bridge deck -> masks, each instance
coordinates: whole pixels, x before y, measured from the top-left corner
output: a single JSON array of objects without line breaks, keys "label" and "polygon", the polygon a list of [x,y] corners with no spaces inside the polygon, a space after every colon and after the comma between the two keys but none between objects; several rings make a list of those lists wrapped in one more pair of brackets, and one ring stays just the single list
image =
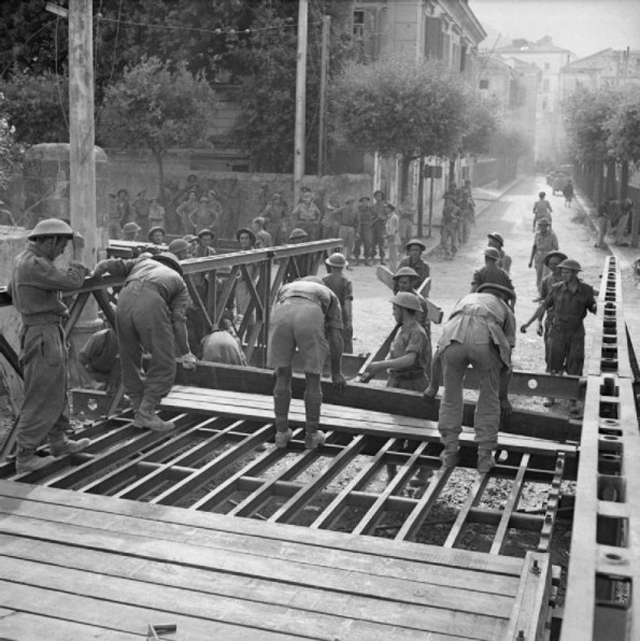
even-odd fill
[{"label": "bridge deck", "polygon": [[382,639],[515,639],[521,629],[529,639],[540,623],[538,613],[545,610],[549,587],[549,567],[547,554],[531,553],[523,559],[393,541],[271,523],[5,481],[0,481],[0,638],[85,639],[144,639],[148,624],[177,624],[177,634],[165,637],[183,640],[224,639],[348,639],[352,641]]}]

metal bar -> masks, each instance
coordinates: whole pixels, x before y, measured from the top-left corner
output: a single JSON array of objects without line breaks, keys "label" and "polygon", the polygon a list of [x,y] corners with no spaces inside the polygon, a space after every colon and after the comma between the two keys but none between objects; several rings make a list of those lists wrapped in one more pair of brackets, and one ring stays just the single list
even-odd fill
[{"label": "metal bar", "polygon": [[550,550],[552,537],[560,499],[561,487],[565,465],[565,458],[563,454],[559,453],[556,465],[556,469],[547,500],[544,521],[541,531],[541,537],[538,546],[538,552],[549,552]]},{"label": "metal bar", "polygon": [[530,455],[526,452],[521,459],[518,471],[512,485],[510,495],[508,499],[492,544],[490,550],[490,554],[501,554],[506,542],[506,536],[512,514],[517,507],[524,486],[523,484],[524,478],[530,459]]},{"label": "metal bar", "polygon": [[270,522],[278,522],[285,523],[291,520],[302,509],[312,501],[317,492],[321,491],[333,479],[361,452],[366,443],[366,438],[363,434],[354,438],[350,444],[344,448],[340,454],[333,459],[330,465],[317,476],[312,481],[302,488],[273,514],[269,519]]}]

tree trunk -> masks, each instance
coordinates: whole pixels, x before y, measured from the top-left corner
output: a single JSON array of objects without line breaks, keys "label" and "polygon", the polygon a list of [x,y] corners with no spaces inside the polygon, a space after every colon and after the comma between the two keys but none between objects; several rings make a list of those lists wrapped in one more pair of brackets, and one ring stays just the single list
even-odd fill
[{"label": "tree trunk", "polygon": [[449,186],[452,183],[456,182],[455,167],[456,158],[450,158],[449,161]]},{"label": "tree trunk", "polygon": [[409,174],[409,170],[411,163],[413,159],[411,157],[403,156],[401,164],[401,170],[402,174],[400,182],[400,189],[399,200],[401,203],[408,194]]},{"label": "tree trunk", "polygon": [[616,164],[614,159],[608,159],[606,164],[607,168],[606,187],[606,195],[611,197],[615,199],[617,195],[616,182],[615,176],[616,174]]},{"label": "tree trunk", "polygon": [[158,197],[160,204],[166,209],[167,204],[166,199],[164,183],[164,173],[163,164],[162,153],[153,151],[153,154],[156,160],[158,168],[158,176],[159,180]]},{"label": "tree trunk", "polygon": [[628,197],[629,175],[629,165],[628,161],[623,161],[621,165],[620,195],[620,199],[623,200]]},{"label": "tree trunk", "polygon": [[417,233],[418,237],[423,237],[423,225],[424,209],[423,205],[424,197],[424,157],[420,156],[418,160],[419,164],[418,192],[417,199],[417,215],[418,219],[417,224]]}]

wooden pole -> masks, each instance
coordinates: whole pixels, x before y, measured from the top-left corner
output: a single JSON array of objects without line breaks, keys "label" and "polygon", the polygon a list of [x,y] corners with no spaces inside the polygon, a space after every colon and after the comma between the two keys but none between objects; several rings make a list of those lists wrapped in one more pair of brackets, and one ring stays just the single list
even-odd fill
[{"label": "wooden pole", "polygon": [[326,149],[326,98],[327,84],[329,41],[330,27],[330,15],[323,16],[322,35],[321,58],[320,96],[319,131],[317,169],[317,176],[321,178],[324,173]]},{"label": "wooden pole", "polygon": [[430,184],[429,207],[428,232],[428,238],[431,238],[432,234],[432,229],[433,207],[434,187],[434,183],[433,168],[430,177]]},{"label": "wooden pole", "polygon": [[296,92],[295,144],[294,153],[294,206],[299,202],[302,183],[305,173],[305,125],[306,103],[306,72],[307,50],[308,18],[308,0],[299,0],[298,40],[297,57]]}]

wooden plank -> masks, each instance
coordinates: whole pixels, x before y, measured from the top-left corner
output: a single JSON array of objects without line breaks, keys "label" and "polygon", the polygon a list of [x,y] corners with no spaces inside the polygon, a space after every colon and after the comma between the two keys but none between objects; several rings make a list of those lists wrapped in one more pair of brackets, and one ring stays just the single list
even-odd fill
[{"label": "wooden plank", "polygon": [[[383,577],[360,576],[346,568],[333,573],[343,577],[342,584],[335,587],[323,577],[306,579],[307,575],[294,571],[288,580],[273,579],[258,568],[258,573],[246,567],[243,572],[222,571],[209,567],[207,556],[197,564],[197,548],[192,545],[192,563],[185,562],[185,554],[180,554],[180,561],[164,556],[155,558],[150,555],[139,557],[134,548],[125,556],[115,555],[109,551],[74,546],[60,542],[38,541],[37,547],[24,539],[7,535],[0,535],[3,546],[2,560],[25,561],[30,564],[44,564],[55,575],[59,567],[94,575],[125,579],[138,583],[140,590],[157,590],[164,586],[197,592],[216,600],[220,597],[255,603],[257,610],[266,606],[286,607],[321,614],[329,614],[345,618],[359,618],[370,622],[419,628],[421,624],[409,626],[410,618],[430,615],[424,608],[438,608],[465,613],[480,613],[481,604],[496,599],[484,614],[488,617],[509,619],[515,594],[508,597],[476,594],[473,590],[457,590],[396,579],[386,582]],[[451,599],[475,600],[478,595],[478,604],[473,606],[464,605],[457,607]],[[385,584],[388,591],[385,598]]]},{"label": "wooden plank", "polygon": [[[8,581],[0,580],[0,592],[3,603],[20,611],[46,618],[54,634],[59,620],[64,626],[67,621],[89,626],[99,634],[102,630],[110,630],[137,635],[137,639],[146,638],[148,622],[167,622],[167,612],[162,609],[139,607],[135,598],[129,603],[114,602],[108,598],[102,599],[85,596],[72,591],[67,593],[56,588],[50,589]],[[170,613],[170,621],[177,625],[181,641],[200,641],[206,639],[223,639],[227,641],[247,641],[247,634],[259,641],[293,641],[302,637],[275,632],[249,630],[244,626],[238,626],[208,619],[185,616],[179,613]],[[85,637],[66,637],[75,641],[84,641]],[[50,639],[48,635],[42,638]]]},{"label": "wooden plank", "polygon": [[[26,486],[31,492],[13,498],[5,495],[0,500],[0,514],[17,515],[33,518],[44,517],[48,521],[65,525],[80,523],[112,533],[132,534],[177,543],[188,543],[214,549],[219,556],[239,552],[261,557],[284,558],[319,567],[333,567],[336,563],[372,573],[422,580],[426,571],[430,583],[463,587],[478,582],[479,573],[488,580],[476,589],[498,594],[514,594],[522,567],[522,560],[508,557],[491,558],[466,551],[444,550],[438,547],[413,544],[395,544],[391,541],[372,539],[365,541],[342,533],[320,532],[288,525],[274,525],[230,518],[223,515],[198,513],[176,508],[157,506],[118,499],[52,490],[42,493],[43,488]],[[371,557],[385,556],[385,564],[371,564]],[[56,501],[54,494],[71,495],[70,500]]]},{"label": "wooden plank", "polygon": [[462,507],[460,509],[456,520],[443,545],[446,547],[454,547],[458,540],[472,508],[476,506],[479,502],[489,479],[489,475],[477,473],[475,480]]},{"label": "wooden plank", "polygon": [[46,616],[24,612],[16,612],[9,616],[0,616],[0,638],[4,641],[23,639],[45,639],[49,641],[89,640],[96,641],[141,641],[141,634],[116,630],[111,630],[65,620],[55,617]]},{"label": "wooden plank", "polygon": [[[328,379],[322,379],[322,386],[324,403],[339,406],[384,412],[393,406],[395,414],[438,421],[439,399],[431,403],[426,402],[421,393],[351,382],[342,390],[336,391]],[[272,395],[273,389],[272,371],[263,369],[199,362],[196,371],[187,371],[179,366],[175,382],[179,385],[193,385],[205,388],[214,388],[219,391],[228,390],[266,395]],[[568,440],[580,441],[580,426],[570,422],[565,415],[555,414],[549,411],[541,412],[516,410],[512,413],[508,428],[510,433],[530,436],[563,442]],[[292,391],[294,398],[303,398],[305,384],[304,375],[294,374],[292,381]],[[463,421],[465,425],[472,425],[475,406],[473,402],[465,402]],[[523,384],[528,387],[528,377]]]},{"label": "wooden plank", "polygon": [[186,525],[202,529],[200,544],[205,545],[218,533],[226,535],[233,534],[255,538],[249,547],[259,540],[261,545],[272,545],[274,549],[280,549],[285,544],[291,544],[292,554],[296,549],[305,550],[312,546],[319,555],[319,548],[325,548],[330,557],[340,551],[348,553],[378,554],[393,559],[432,564],[436,566],[463,568],[483,572],[489,568],[496,573],[508,576],[519,576],[523,560],[504,556],[492,557],[461,550],[447,550],[439,547],[371,538],[366,540],[337,532],[310,530],[287,524],[276,525],[256,522],[250,519],[235,519],[219,514],[196,512],[185,509],[80,493],[15,483],[0,480],[0,511],[15,510],[31,504],[38,510],[44,505],[59,505],[61,512],[59,518],[63,519],[73,506],[88,514],[94,512],[106,519],[108,514],[119,516],[131,516],[139,519],[138,527],[144,526],[158,533],[160,537],[173,535],[167,524]]},{"label": "wooden plank", "polygon": [[501,554],[506,541],[506,535],[513,512],[517,507],[523,488],[524,477],[526,473],[530,458],[530,455],[527,453],[522,456],[516,477],[513,482],[508,500],[507,501],[494,537],[494,540],[490,549],[490,554]]},{"label": "wooden plank", "polygon": [[391,625],[365,620],[366,613],[355,612],[349,616],[341,616],[292,607],[287,604],[264,604],[257,601],[231,598],[218,593],[213,599],[207,594],[186,588],[179,588],[168,585],[153,585],[129,579],[102,574],[99,581],[93,573],[6,557],[2,557],[0,565],[0,580],[18,582],[45,589],[84,595],[97,599],[113,601],[121,605],[133,603],[144,608],[164,611],[163,620],[172,620],[179,615],[228,623],[262,631],[276,631],[291,635],[312,636],[341,637],[348,628],[350,641],[366,641],[387,634],[394,639],[423,640],[425,632],[430,631],[492,641],[504,634],[508,620],[482,615],[468,614],[426,606],[419,607],[415,613],[407,603],[396,609],[404,622],[400,625]]}]

